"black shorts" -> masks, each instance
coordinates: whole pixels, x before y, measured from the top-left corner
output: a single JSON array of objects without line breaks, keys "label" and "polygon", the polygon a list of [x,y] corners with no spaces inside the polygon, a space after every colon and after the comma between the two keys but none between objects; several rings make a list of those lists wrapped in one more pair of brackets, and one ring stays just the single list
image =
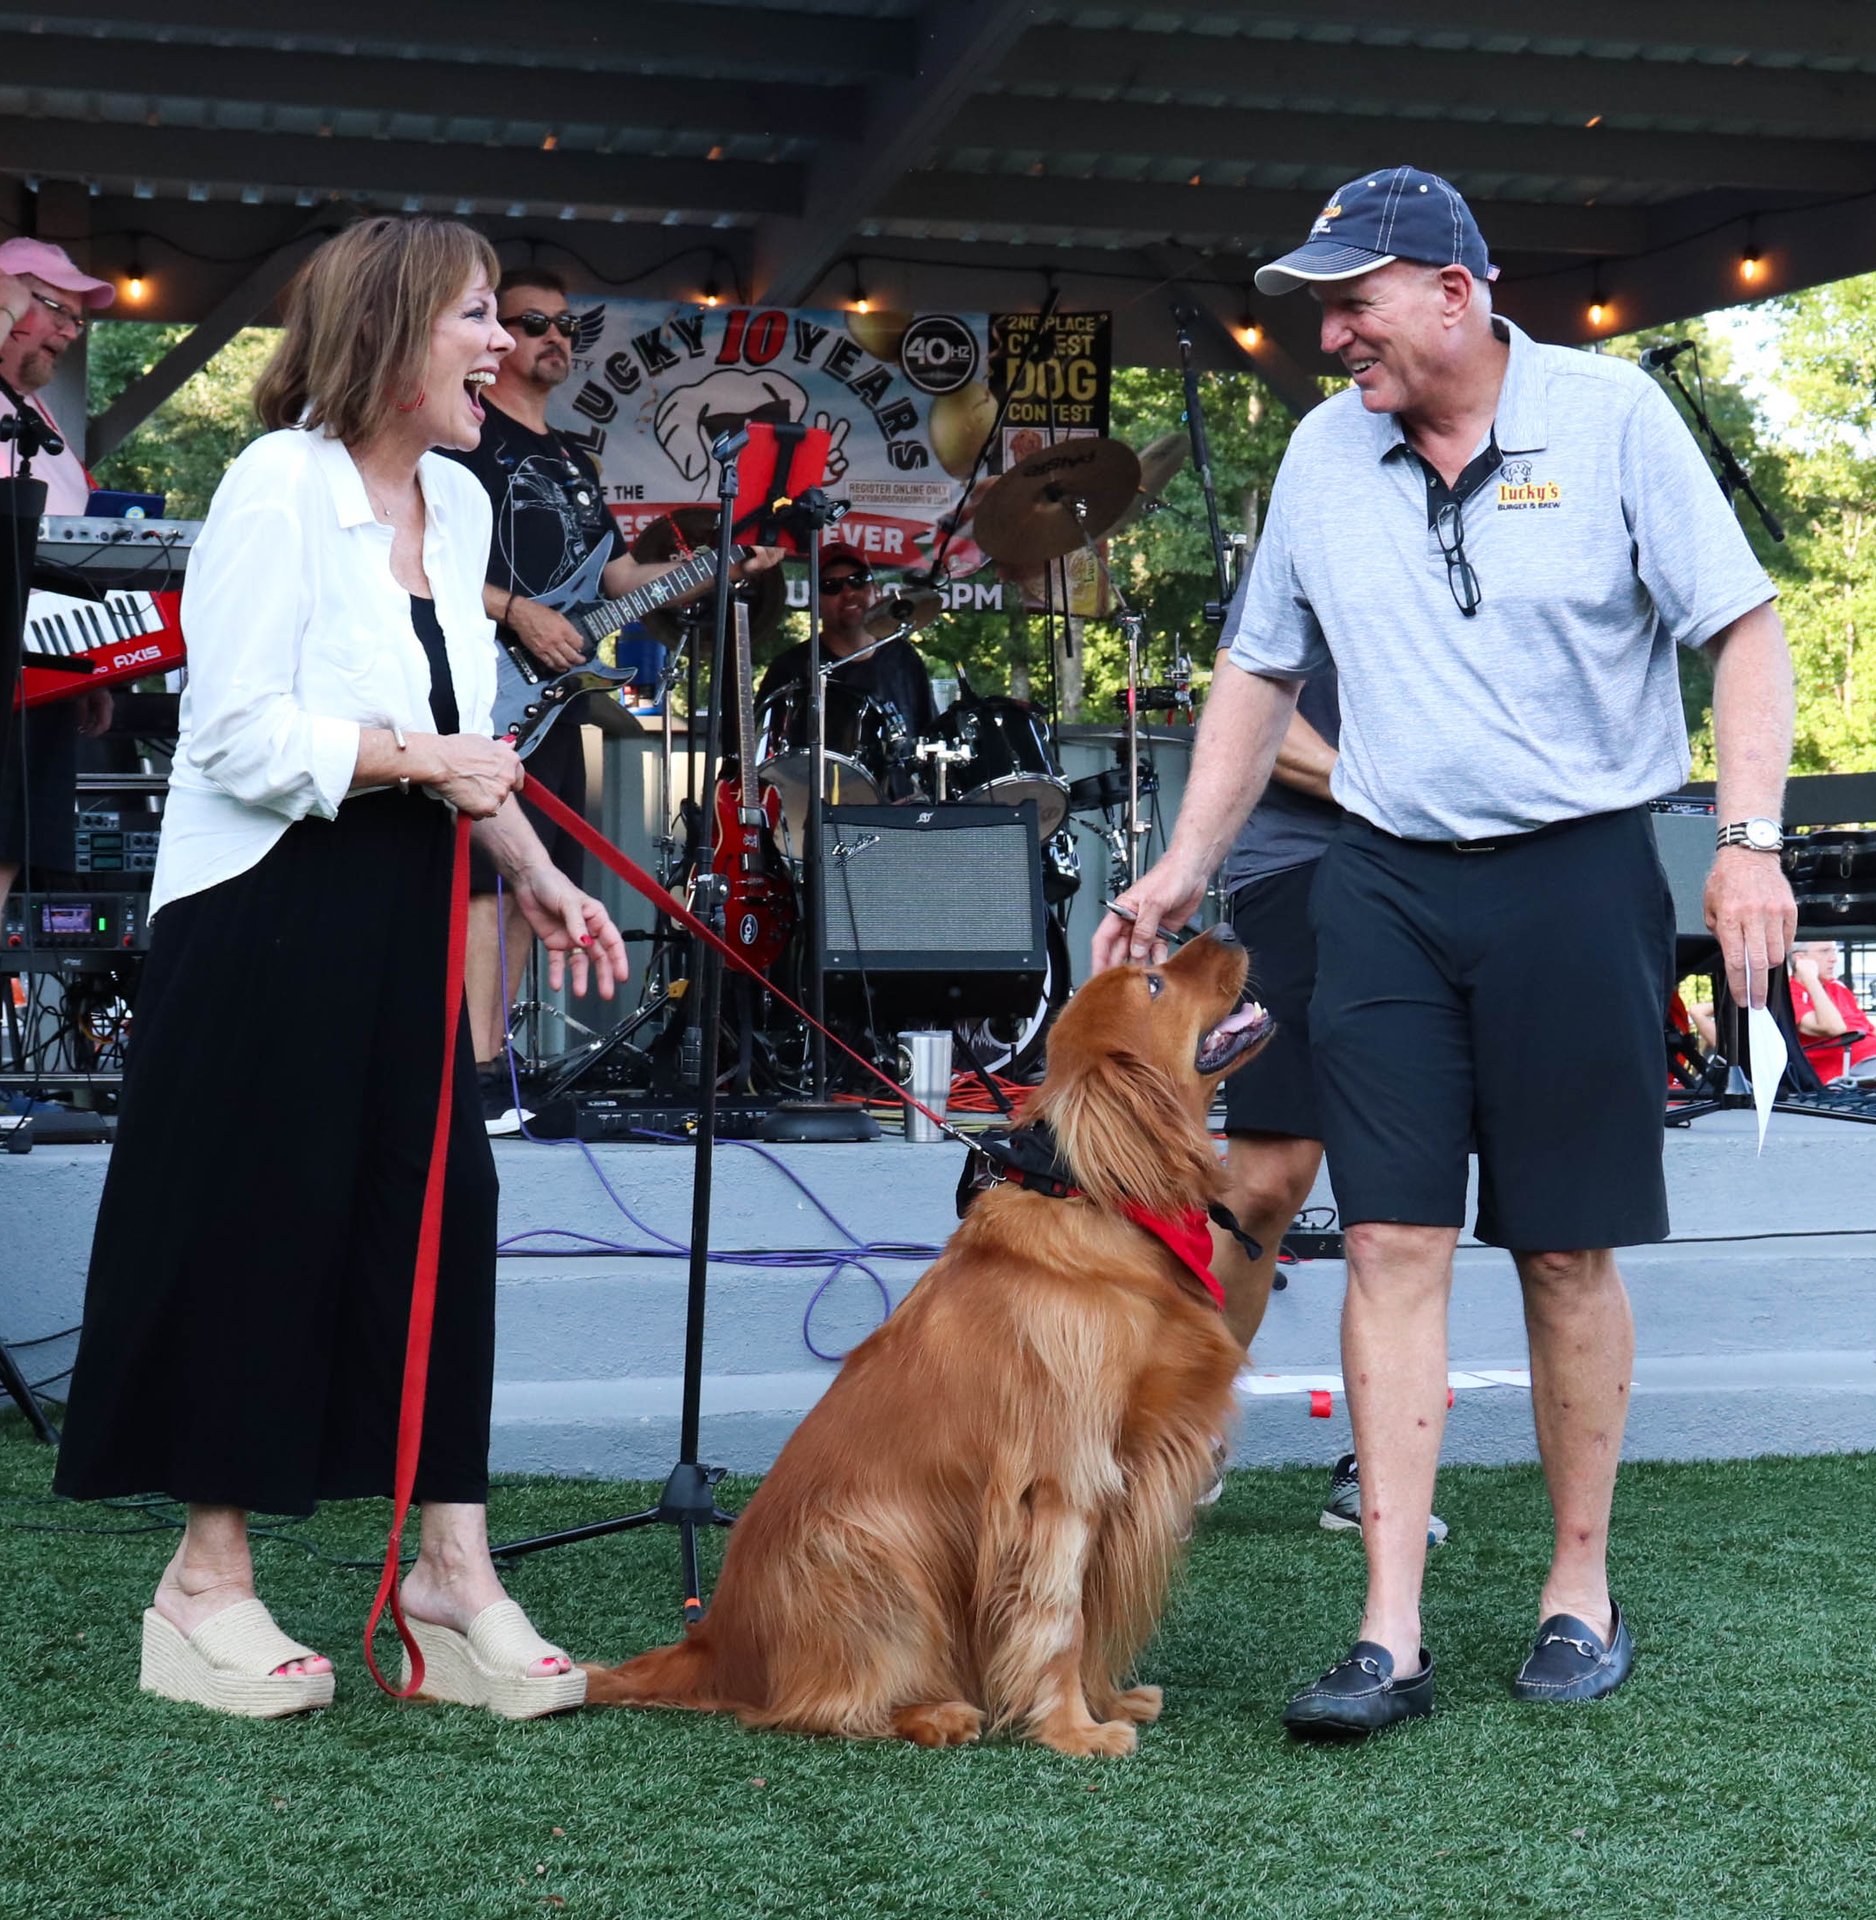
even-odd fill
[{"label": "black shorts", "polygon": [[5,734],[0,781],[0,863],[21,863],[28,857],[38,870],[71,870],[76,862],[75,845],[78,702],[64,699],[0,717],[0,728]]},{"label": "black shorts", "polygon": [[1646,810],[1634,808],[1510,839],[1489,852],[1398,839],[1351,818],[1319,862],[1310,911],[1319,949],[1311,1028],[1329,1171],[1342,1219],[1462,1227],[1469,1147],[1479,1156],[1478,1239],[1522,1251],[1565,1251],[1658,1242],[1669,1230],[1663,1172],[1665,1011],[1672,989],[1675,915]]},{"label": "black shorts", "polygon": [[1251,991],[1276,1021],[1275,1033],[1256,1059],[1225,1081],[1225,1126],[1227,1133],[1269,1133],[1315,1140],[1322,1136],[1308,1028],[1309,1008],[1316,977],[1316,939],[1309,920],[1309,898],[1317,862],[1310,862],[1250,881],[1234,892],[1231,901],[1232,927],[1251,955]]},{"label": "black shorts", "polygon": [[[562,716],[525,761],[528,782],[539,784],[584,818],[586,791],[585,753],[582,729],[572,712]],[[577,886],[584,887],[584,851],[573,837],[532,809],[523,797],[521,802],[523,813],[540,838],[553,864]],[[494,894],[497,886],[497,872],[490,858],[472,841],[470,871],[471,894]]]}]

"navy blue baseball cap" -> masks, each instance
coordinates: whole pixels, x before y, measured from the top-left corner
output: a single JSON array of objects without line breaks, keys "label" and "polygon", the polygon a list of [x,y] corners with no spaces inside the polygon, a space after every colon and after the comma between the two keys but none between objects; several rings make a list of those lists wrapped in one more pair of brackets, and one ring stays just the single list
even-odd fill
[{"label": "navy blue baseball cap", "polygon": [[1301,247],[1255,270],[1255,285],[1265,295],[1281,295],[1307,284],[1347,280],[1401,259],[1439,266],[1462,265],[1481,281],[1496,279],[1498,269],[1490,263],[1484,241],[1463,196],[1443,178],[1407,165],[1360,175],[1331,194]]}]

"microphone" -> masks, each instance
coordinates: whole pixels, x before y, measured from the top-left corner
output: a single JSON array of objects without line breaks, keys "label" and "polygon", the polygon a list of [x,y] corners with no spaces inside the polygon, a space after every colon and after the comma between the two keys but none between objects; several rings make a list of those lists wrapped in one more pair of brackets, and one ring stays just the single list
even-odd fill
[{"label": "microphone", "polygon": [[1679,340],[1644,349],[1639,357],[1639,364],[1644,371],[1654,372],[1668,365],[1681,354],[1694,347],[1696,343],[1691,340]]}]

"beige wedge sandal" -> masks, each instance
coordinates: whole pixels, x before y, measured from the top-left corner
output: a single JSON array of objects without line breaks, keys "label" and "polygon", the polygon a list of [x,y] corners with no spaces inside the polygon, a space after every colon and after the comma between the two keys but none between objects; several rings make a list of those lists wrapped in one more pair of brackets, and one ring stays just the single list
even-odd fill
[{"label": "beige wedge sandal", "polygon": [[250,1598],[216,1613],[187,1637],[153,1608],[144,1611],[140,1688],[163,1697],[247,1718],[283,1717],[326,1706],[334,1698],[335,1672],[293,1675],[274,1671],[290,1662],[319,1658],[315,1651],[290,1639],[275,1623],[263,1602]]},{"label": "beige wedge sandal", "polygon": [[[532,1674],[527,1670],[534,1662],[551,1657],[568,1658],[564,1650],[545,1641],[532,1626],[519,1604],[508,1599],[483,1609],[465,1633],[408,1616],[406,1621],[424,1658],[425,1676],[420,1698],[486,1708],[506,1720],[529,1719],[578,1707],[585,1701],[587,1675],[576,1665],[564,1674]],[[403,1657],[400,1687],[409,1687],[411,1667],[408,1653]]]}]

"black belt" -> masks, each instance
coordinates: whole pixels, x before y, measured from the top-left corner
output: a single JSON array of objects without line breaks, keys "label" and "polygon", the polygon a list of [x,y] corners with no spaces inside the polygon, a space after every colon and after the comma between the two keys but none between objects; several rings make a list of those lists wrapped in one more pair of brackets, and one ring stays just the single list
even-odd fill
[{"label": "black belt", "polygon": [[1403,846],[1463,854],[1480,854],[1511,850],[1595,822],[1620,817],[1619,813],[1572,817],[1547,823],[1534,828],[1503,833],[1484,838],[1467,840],[1411,839],[1392,833],[1353,813],[1347,815],[1347,828]]}]

